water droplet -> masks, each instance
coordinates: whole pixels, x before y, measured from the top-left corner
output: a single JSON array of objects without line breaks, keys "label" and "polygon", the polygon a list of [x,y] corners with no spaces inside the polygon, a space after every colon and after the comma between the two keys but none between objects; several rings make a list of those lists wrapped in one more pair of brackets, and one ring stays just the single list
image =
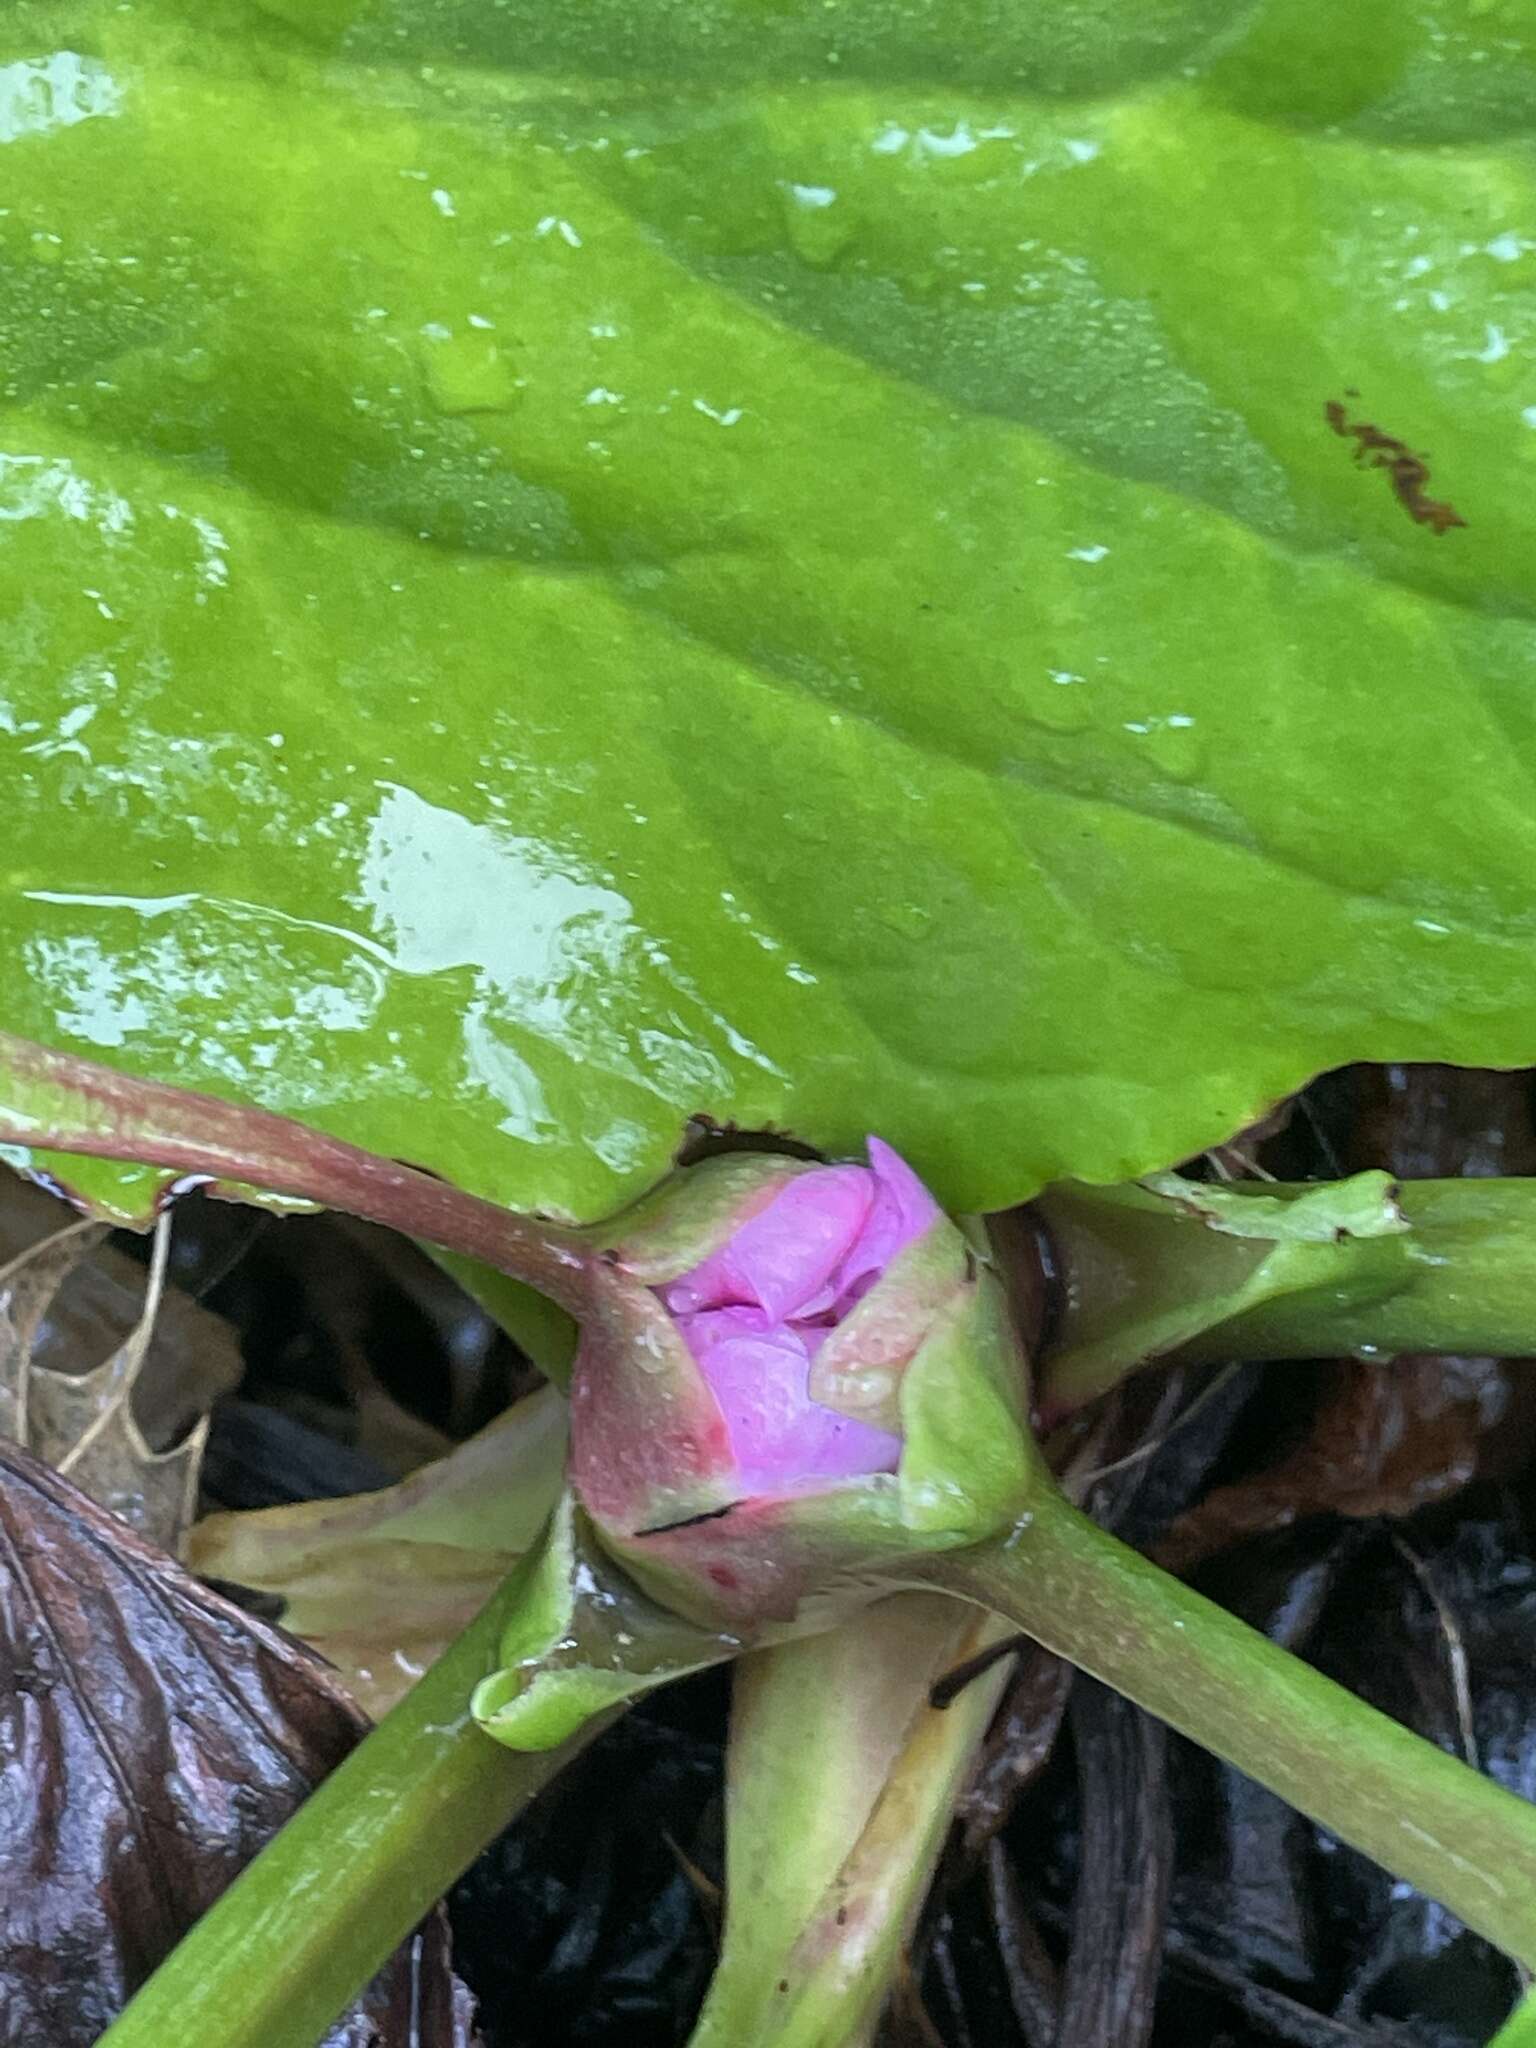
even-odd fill
[{"label": "water droplet", "polygon": [[842,1367],[813,1366],[811,1370],[811,1399],[859,1422],[872,1423],[876,1429],[889,1429],[899,1424],[895,1413],[897,1376],[889,1366],[854,1362]]},{"label": "water droplet", "polygon": [[194,346],[174,359],[174,368],[184,382],[193,385],[205,385],[211,383],[216,375],[218,367],[212,351],[202,346]]},{"label": "water droplet", "polygon": [[902,937],[919,940],[927,936],[933,924],[933,912],[924,905],[914,902],[898,902],[883,907],[879,914],[882,923]]},{"label": "water droplet", "polygon": [[122,91],[100,60],[63,49],[46,57],[20,60],[0,67],[0,144],[92,119],[118,113]]},{"label": "water droplet", "polygon": [[946,274],[936,266],[922,266],[907,271],[901,279],[902,288],[907,297],[922,304],[930,304],[939,300],[950,288],[950,281]]},{"label": "water droplet", "polygon": [[832,187],[793,183],[781,185],[788,241],[801,260],[813,268],[827,269],[846,251],[853,238],[853,222],[846,206],[839,204],[837,191]]},{"label": "water droplet", "polygon": [[1415,917],[1413,923],[1416,930],[1426,937],[1432,939],[1442,939],[1451,935],[1451,927],[1440,921],[1424,917]]},{"label": "water droplet", "polygon": [[442,413],[453,414],[507,410],[516,403],[520,390],[508,360],[495,339],[480,329],[457,333],[435,324],[426,337],[425,370],[428,390],[433,403]]},{"label": "water droplet", "polygon": [[1083,731],[1091,723],[1084,678],[1076,672],[1064,669],[1048,670],[1045,685],[1031,690],[1027,712],[1033,722],[1053,732],[1072,733]]},{"label": "water droplet", "polygon": [[1160,771],[1176,780],[1188,781],[1198,774],[1203,764],[1204,748],[1193,718],[1186,714],[1177,713],[1149,721],[1144,743],[1147,753]]}]

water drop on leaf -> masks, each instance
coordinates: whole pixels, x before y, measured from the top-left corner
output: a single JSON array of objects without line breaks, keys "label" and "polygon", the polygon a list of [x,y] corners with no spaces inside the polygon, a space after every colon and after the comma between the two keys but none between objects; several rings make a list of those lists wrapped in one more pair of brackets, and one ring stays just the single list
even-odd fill
[{"label": "water drop on leaf", "polygon": [[790,245],[803,262],[817,269],[829,268],[847,249],[853,238],[853,225],[846,206],[839,203],[836,191],[832,187],[804,184],[789,184],[783,188],[784,213]]},{"label": "water drop on leaf", "polygon": [[518,386],[509,362],[493,335],[471,330],[428,340],[424,361],[428,390],[436,409],[449,415],[507,410],[518,401]]},{"label": "water drop on leaf", "polygon": [[1177,781],[1189,781],[1199,774],[1204,762],[1204,745],[1195,728],[1195,720],[1184,714],[1173,714],[1163,719],[1151,721],[1143,743],[1148,754],[1161,772]]}]

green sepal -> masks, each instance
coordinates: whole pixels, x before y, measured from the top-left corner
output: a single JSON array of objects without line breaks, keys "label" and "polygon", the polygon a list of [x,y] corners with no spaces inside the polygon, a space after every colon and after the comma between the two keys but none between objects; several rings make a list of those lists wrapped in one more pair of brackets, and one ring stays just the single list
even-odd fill
[{"label": "green sepal", "polygon": [[718,1154],[674,1172],[623,1212],[594,1227],[590,1234],[612,1261],[649,1286],[661,1286],[687,1272],[723,1246],[747,1220],[761,1211],[791,1181],[817,1168],[814,1163],[776,1154],[743,1152]]},{"label": "green sepal", "polygon": [[902,1390],[905,1373],[946,1308],[966,1282],[972,1263],[963,1234],[949,1218],[941,1217],[892,1260],[873,1287],[825,1339],[811,1367],[808,1386],[811,1399],[870,1425],[895,1433],[903,1433]]},{"label": "green sepal", "polygon": [[952,1298],[908,1368],[900,1390],[904,1449],[899,1471],[902,1523],[913,1533],[978,1541],[1009,1529],[1025,1511],[1033,1489],[1046,1475],[1029,1422],[1026,1367],[1001,1286],[989,1268],[974,1263],[972,1276]]},{"label": "green sepal", "polygon": [[475,1687],[470,1710],[485,1732],[509,1748],[532,1751],[556,1748],[596,1716],[636,1696],[736,1654],[740,1640],[695,1626],[651,1601],[597,1542],[588,1520],[568,1489],[550,1517],[543,1539],[527,1567],[523,1591],[502,1636],[498,1668]]}]

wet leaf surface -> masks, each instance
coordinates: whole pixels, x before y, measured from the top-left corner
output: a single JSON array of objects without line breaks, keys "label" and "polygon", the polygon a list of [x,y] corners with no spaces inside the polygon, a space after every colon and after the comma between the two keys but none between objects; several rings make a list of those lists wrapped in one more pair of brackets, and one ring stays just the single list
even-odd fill
[{"label": "wet leaf surface", "polygon": [[[815,0],[583,5],[568,24],[537,1],[11,0],[0,21],[5,100],[0,597],[12,621],[0,683],[9,858],[0,911],[13,1028],[293,1110],[513,1204],[598,1214],[656,1178],[692,1113],[777,1124],[842,1150],[878,1128],[959,1205],[999,1206],[1053,1176],[1119,1179],[1226,1137],[1323,1064],[1364,1055],[1529,1059],[1531,429],[1517,371],[1532,317],[1529,126],[1536,43],[1526,12],[1363,0],[1337,37],[1280,0],[1234,15],[1228,0],[957,0],[943,11]],[[1324,410],[1358,389],[1345,417],[1396,463],[1433,452],[1432,485],[1357,466]],[[1454,503],[1461,530],[1414,523],[1428,501]],[[124,1192],[121,1170],[71,1167],[100,1193]]]},{"label": "wet leaf surface", "polygon": [[[167,1951],[306,1794],[358,1740],[362,1720],[344,1694],[305,1653],[228,1605],[54,1474],[14,1447],[0,1443],[0,1894],[0,2041],[15,2048],[87,2048]],[[327,2037],[327,2048],[469,2048],[469,2002],[451,1974],[445,1922],[434,1915]]]}]

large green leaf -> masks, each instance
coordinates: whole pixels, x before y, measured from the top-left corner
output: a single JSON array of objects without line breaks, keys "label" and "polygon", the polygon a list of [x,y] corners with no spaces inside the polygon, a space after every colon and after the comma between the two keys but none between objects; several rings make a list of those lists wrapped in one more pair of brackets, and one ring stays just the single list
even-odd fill
[{"label": "large green leaf", "polygon": [[[1218,1138],[1314,1068],[1354,1057],[1535,1059],[1536,293],[1536,12],[1528,0],[1359,0],[1347,13],[1306,0],[815,1],[11,0],[0,14],[0,520],[3,1023],[20,1032],[291,1111],[513,1204],[594,1214],[655,1176],[689,1111],[786,1124],[835,1147],[878,1128],[963,1205],[1000,1204],[1053,1175],[1121,1179]],[[1327,401],[1433,458],[1428,494],[1467,522],[1437,535],[1324,419]],[[125,1193],[118,1168],[71,1176]]]}]

